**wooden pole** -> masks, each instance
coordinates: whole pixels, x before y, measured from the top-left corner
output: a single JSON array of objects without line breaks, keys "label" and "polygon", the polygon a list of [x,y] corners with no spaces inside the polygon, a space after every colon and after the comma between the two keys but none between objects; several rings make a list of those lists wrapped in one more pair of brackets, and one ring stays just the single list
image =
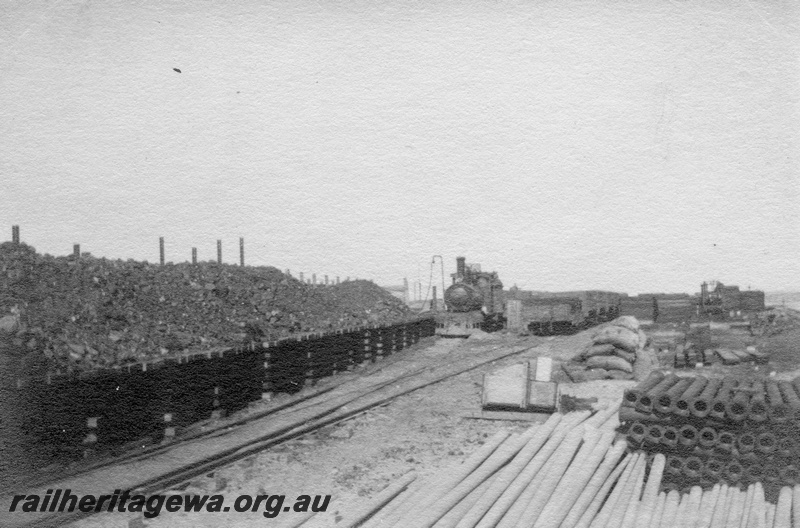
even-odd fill
[{"label": "wooden pole", "polygon": [[160,264],[162,267],[165,263],[165,252],[164,237],[159,237],[159,246],[160,260]]},{"label": "wooden pole", "polygon": [[197,264],[197,249],[198,248],[194,247],[192,249],[192,264],[195,265]]},{"label": "wooden pole", "polygon": [[314,272],[312,275],[312,284],[315,285],[317,284],[317,280],[316,275]]},{"label": "wooden pole", "polygon": [[329,284],[329,280],[328,275],[324,275],[324,282],[326,286]]},{"label": "wooden pole", "polygon": [[339,285],[340,283],[340,278],[338,275],[336,278],[336,284]]},{"label": "wooden pole", "polygon": [[221,240],[217,240],[217,262],[218,264],[222,264],[222,242]]},{"label": "wooden pole", "polygon": [[304,272],[301,271],[299,274],[299,281],[302,283],[306,282],[305,281],[304,276]]},{"label": "wooden pole", "polygon": [[245,263],[244,252],[244,238],[240,236],[239,240],[240,256],[240,266],[244,267]]},{"label": "wooden pole", "polygon": [[73,247],[73,253],[74,257],[79,258],[81,254],[80,245],[81,244],[74,244]]},{"label": "wooden pole", "polygon": [[20,244],[20,234],[19,225],[12,225],[12,242],[16,244]]}]

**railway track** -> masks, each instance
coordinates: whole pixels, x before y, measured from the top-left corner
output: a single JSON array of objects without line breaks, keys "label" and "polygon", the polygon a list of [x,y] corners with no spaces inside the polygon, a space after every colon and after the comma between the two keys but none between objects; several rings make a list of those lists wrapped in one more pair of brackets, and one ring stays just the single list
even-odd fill
[{"label": "railway track", "polygon": [[[362,376],[358,376],[302,398],[235,421],[174,443],[104,461],[82,472],[15,492],[21,494],[44,494],[46,489],[69,488],[73,494],[111,494],[116,488],[144,494],[152,494],[168,490],[197,477],[269,448],[352,417],[377,406],[383,405],[400,396],[508,356],[526,351],[536,345],[520,341],[516,346],[486,346],[479,349],[462,363],[454,363],[445,356],[420,358],[409,367],[404,365],[406,353],[393,363]],[[7,527],[61,526],[93,514],[84,512],[42,513],[7,512],[11,495],[0,498],[0,525]]]}]

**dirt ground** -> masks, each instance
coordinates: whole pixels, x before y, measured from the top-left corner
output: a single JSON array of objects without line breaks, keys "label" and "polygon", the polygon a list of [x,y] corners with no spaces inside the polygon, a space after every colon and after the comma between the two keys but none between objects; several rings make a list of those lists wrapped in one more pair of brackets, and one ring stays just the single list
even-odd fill
[{"label": "dirt ground", "polygon": [[[521,431],[530,426],[527,422],[481,420],[464,417],[470,412],[479,410],[483,374],[497,368],[542,356],[565,362],[589,343],[592,329],[572,336],[518,338],[510,335],[495,334],[482,341],[454,339],[434,339],[402,352],[388,361],[404,361],[412,369],[438,358],[457,361],[486,344],[532,346],[529,350],[401,396],[382,406],[242,460],[195,481],[174,493],[222,494],[229,505],[241,494],[277,494],[286,496],[286,504],[292,504],[295,497],[304,494],[332,496],[327,511],[319,513],[303,526],[309,528],[334,527],[339,520],[409,471],[415,471],[420,479],[430,478],[443,468],[462,462],[497,430]],[[131,527],[282,527],[299,517],[290,511],[271,519],[263,517],[263,510],[251,513],[162,513],[156,518],[146,519],[140,514],[98,514],[73,526],[82,528]],[[775,356],[768,364],[727,367],[718,364],[697,369],[681,369],[680,373],[719,376],[730,373],[768,373],[774,371],[779,378],[790,379],[798,374],[796,357],[798,330],[785,331],[775,336],[760,338],[723,326],[713,328],[711,346],[745,346],[753,344]],[[560,393],[583,398],[598,398],[597,406],[620,402],[624,389],[636,384],[632,381],[605,380],[575,384],[560,382]],[[689,329],[667,324],[650,326],[647,331],[661,347],[679,341]]]},{"label": "dirt ground", "polygon": [[[326,512],[318,514],[304,526],[321,528],[334,526],[338,520],[403,475],[414,470],[422,480],[436,474],[441,468],[462,462],[498,430],[521,431],[532,425],[526,422],[467,419],[466,414],[479,410],[483,374],[499,367],[542,356],[565,360],[578,352],[589,341],[589,332],[576,335],[550,338],[505,336],[497,335],[488,340],[476,342],[458,339],[435,339],[426,346],[403,351],[403,360],[411,366],[438,357],[457,361],[479,346],[511,343],[534,347],[529,350],[410,393],[344,422],[330,426],[245,459],[192,482],[187,488],[175,492],[225,495],[225,504],[232,504],[238,494],[284,494],[288,505],[300,494],[332,495]],[[215,513],[192,514],[163,512],[156,518],[146,519],[140,514],[117,513],[96,515],[73,525],[80,528],[121,527],[153,527],[282,526],[298,515],[291,512],[269,519],[262,515],[263,510],[253,513]],[[620,401],[623,389],[632,386],[634,382],[613,380],[584,383],[577,385],[561,384],[561,393],[584,398],[595,397],[600,405]]]}]

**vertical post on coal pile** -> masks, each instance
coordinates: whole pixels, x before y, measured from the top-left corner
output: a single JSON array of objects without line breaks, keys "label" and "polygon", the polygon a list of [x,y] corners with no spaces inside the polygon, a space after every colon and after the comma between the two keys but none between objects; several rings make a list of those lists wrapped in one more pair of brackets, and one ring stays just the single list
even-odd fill
[{"label": "vertical post on coal pile", "polygon": [[291,274],[290,269],[287,268],[285,271],[285,275],[289,276],[290,278],[291,276]]},{"label": "vertical post on coal pile", "polygon": [[324,282],[326,286],[329,284],[329,280],[328,275],[324,275]]},{"label": "vertical post on coal pile", "polygon": [[19,225],[12,225],[12,242],[16,244],[20,244],[20,234]]},{"label": "vertical post on coal pile", "polygon": [[164,429],[163,438],[162,442],[164,443],[172,441],[174,438],[176,433],[175,428],[172,424],[172,413],[166,413],[163,415]]},{"label": "vertical post on coal pile", "polygon": [[222,263],[222,242],[221,240],[217,240],[217,263],[221,265]]},{"label": "vertical post on coal pile", "polygon": [[409,299],[409,283],[407,278],[403,278],[403,301],[404,303],[408,303]]},{"label": "vertical post on coal pile", "polygon": [[312,275],[312,285],[316,285],[317,282],[316,275],[314,272]]},{"label": "vertical post on coal pile", "polygon": [[336,276],[336,285],[339,285],[340,283],[340,277],[338,276]]},{"label": "vertical post on coal pile", "polygon": [[197,264],[197,249],[198,248],[194,247],[192,249],[192,264],[195,265]]},{"label": "vertical post on coal pile", "polygon": [[162,267],[165,263],[165,252],[164,237],[159,237],[159,244],[160,260],[160,264]]},{"label": "vertical post on coal pile", "polygon": [[219,396],[220,392],[219,390],[219,386],[215,386],[213,394],[214,394],[214,398],[212,404],[212,408],[211,419],[221,419],[224,415],[224,410],[220,408],[220,403]]},{"label": "vertical post on coal pile", "polygon": [[239,240],[240,254],[240,266],[244,267],[245,263],[244,254],[244,238],[240,236]]},{"label": "vertical post on coal pile", "polygon": [[81,244],[74,244],[73,247],[73,255],[75,258],[79,258],[81,254],[80,245]]},{"label": "vertical post on coal pile", "polygon": [[299,281],[302,283],[306,282],[305,281],[304,276],[304,272],[300,272],[299,275]]},{"label": "vertical post on coal pile", "polygon": [[433,311],[437,311],[437,288],[438,287],[434,286],[432,287],[432,291],[431,310]]},{"label": "vertical post on coal pile", "polygon": [[83,452],[84,457],[89,456],[94,450],[98,441],[97,433],[98,421],[98,417],[89,417],[86,422],[87,428],[87,434],[82,443],[84,444],[85,448]]}]

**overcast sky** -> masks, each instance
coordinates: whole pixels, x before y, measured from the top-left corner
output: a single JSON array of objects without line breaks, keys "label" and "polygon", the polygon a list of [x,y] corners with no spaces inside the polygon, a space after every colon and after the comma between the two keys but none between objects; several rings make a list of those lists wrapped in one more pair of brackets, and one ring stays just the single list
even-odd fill
[{"label": "overcast sky", "polygon": [[75,242],[96,256],[158,260],[158,236],[166,237],[168,260],[188,260],[195,245],[202,260],[216,258],[216,239],[223,239],[226,262],[238,260],[238,236],[246,239],[247,262],[312,273],[369,278],[386,285],[428,276],[431,255],[442,255],[449,274],[458,254],[499,273],[505,284],[540,290],[695,291],[709,278],[760,289],[800,289],[800,235],[798,11],[793,1],[440,1],[301,1],[174,2],[164,1],[5,1],[0,6],[0,228],[9,240],[12,224],[20,224],[23,239],[41,252],[68,254]]}]

